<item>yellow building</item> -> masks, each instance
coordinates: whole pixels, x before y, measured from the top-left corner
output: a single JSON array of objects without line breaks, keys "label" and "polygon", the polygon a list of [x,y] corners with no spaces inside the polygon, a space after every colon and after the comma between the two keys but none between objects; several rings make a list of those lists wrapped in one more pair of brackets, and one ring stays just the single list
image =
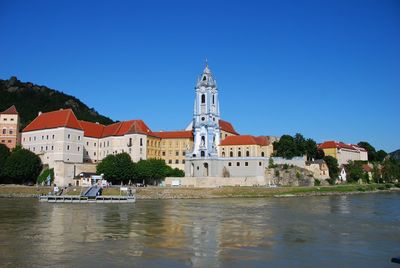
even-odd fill
[{"label": "yellow building", "polygon": [[342,142],[331,141],[327,141],[318,145],[318,149],[320,149],[324,151],[325,156],[331,156],[337,159],[339,165],[346,164],[350,161],[368,161],[368,155],[367,151],[363,148],[353,144],[346,144]]},{"label": "yellow building", "polygon": [[185,159],[186,151],[191,150],[193,146],[193,135],[192,131],[167,131],[163,132],[153,132],[153,135],[160,139],[160,158],[165,160],[166,164],[167,164],[173,168],[178,168],[184,170],[185,163]]},{"label": "yellow building", "polygon": [[147,153],[146,158],[149,159],[161,159],[161,138],[153,134],[149,134],[148,136],[147,134]]},{"label": "yellow building", "polygon": [[249,135],[242,135],[240,136],[228,136],[221,142],[220,147],[220,157],[270,157],[273,151],[273,147],[272,144],[267,136],[261,136],[257,137]]}]

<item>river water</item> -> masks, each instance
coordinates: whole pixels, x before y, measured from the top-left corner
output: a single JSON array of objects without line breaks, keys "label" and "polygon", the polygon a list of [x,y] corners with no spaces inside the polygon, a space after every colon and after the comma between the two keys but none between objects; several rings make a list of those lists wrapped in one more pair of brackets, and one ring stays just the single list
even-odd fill
[{"label": "river water", "polygon": [[390,262],[391,257],[400,256],[400,193],[382,193],[339,196],[284,198],[181,200],[139,200],[134,204],[54,204],[40,203],[35,199],[0,199],[0,267],[208,267],[393,267],[400,267]]}]

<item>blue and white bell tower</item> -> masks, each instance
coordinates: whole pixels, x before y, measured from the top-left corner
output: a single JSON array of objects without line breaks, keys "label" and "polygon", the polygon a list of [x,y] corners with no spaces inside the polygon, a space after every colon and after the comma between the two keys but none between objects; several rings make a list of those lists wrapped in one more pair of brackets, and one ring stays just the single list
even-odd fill
[{"label": "blue and white bell tower", "polygon": [[196,95],[194,104],[193,123],[194,146],[193,151],[190,157],[197,158],[203,158],[218,157],[218,146],[220,142],[220,129],[219,124],[220,116],[217,83],[210,70],[207,61],[201,77],[198,78],[195,90]]}]

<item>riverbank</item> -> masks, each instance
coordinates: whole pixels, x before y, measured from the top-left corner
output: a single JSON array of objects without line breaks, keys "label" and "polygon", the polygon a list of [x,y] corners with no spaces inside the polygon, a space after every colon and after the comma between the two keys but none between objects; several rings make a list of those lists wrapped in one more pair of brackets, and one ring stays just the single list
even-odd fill
[{"label": "riverbank", "polygon": [[[302,187],[278,187],[274,188],[258,187],[231,187],[209,188],[186,188],[156,187],[136,188],[136,195],[137,199],[182,199],[227,198],[254,198],[277,197],[326,196],[324,195],[337,195],[386,192],[393,191],[400,192],[400,188],[389,184],[372,184],[364,185],[350,184],[348,185],[322,186]],[[52,190],[51,187],[23,186],[15,185],[2,185],[0,188],[0,198],[28,197],[36,197],[40,195],[48,194]],[[120,195],[118,188],[108,188],[103,191],[103,195]],[[71,187],[68,191],[67,195],[77,195],[81,193],[81,188],[77,187]]]}]

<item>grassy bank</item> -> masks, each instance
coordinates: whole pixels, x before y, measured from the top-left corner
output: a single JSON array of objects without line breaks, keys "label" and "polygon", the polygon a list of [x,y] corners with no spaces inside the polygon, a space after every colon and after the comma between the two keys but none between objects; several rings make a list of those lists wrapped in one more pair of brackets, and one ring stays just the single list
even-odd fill
[{"label": "grassy bank", "polygon": [[[387,191],[400,191],[400,185],[380,184],[356,185],[347,184],[345,185],[311,187],[280,187],[276,188],[254,187],[232,187],[210,188],[163,188],[155,187],[137,188],[136,193],[137,199],[168,199],[211,198],[217,198],[244,197],[248,198],[265,197],[311,196],[324,195],[339,195],[343,194],[368,193]],[[46,194],[51,191],[51,187],[21,186],[11,185],[0,186],[0,197],[35,197],[41,194]],[[110,188],[103,191],[103,195],[120,195],[119,188]],[[66,194],[71,195],[79,195],[82,189],[78,187],[73,187],[68,190]]]}]

